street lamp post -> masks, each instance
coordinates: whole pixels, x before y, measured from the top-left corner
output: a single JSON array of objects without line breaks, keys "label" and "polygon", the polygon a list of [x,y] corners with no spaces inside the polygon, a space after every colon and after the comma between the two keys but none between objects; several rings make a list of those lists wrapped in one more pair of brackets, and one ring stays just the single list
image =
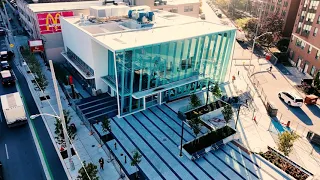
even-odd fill
[{"label": "street lamp post", "polygon": [[59,92],[57,84],[57,82],[55,74],[53,65],[52,60],[49,60],[50,67],[52,76],[53,84],[54,84],[54,88],[57,100],[58,107],[60,115],[61,124],[62,124],[65,141],[67,150],[68,157],[70,165],[70,169],[73,170],[75,169],[74,164],[72,160],[72,155],[71,151],[70,142],[68,136],[66,122],[65,120],[62,106]]},{"label": "street lamp post", "polygon": [[180,142],[180,152],[179,154],[181,158],[183,156],[182,151],[183,146],[183,142],[184,128],[184,124],[185,124],[189,127],[191,127],[187,124],[186,123],[186,115],[182,112],[179,111],[178,113],[178,117],[181,121],[182,125],[181,123],[181,132],[180,139],[181,137]]},{"label": "street lamp post", "polygon": [[209,79],[208,84],[206,95],[206,105],[208,105],[209,95],[209,89],[212,82],[211,82]]}]

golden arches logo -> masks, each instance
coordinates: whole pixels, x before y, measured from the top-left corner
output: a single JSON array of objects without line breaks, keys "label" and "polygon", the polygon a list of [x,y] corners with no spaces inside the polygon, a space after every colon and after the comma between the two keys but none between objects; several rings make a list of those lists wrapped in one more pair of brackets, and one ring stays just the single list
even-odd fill
[{"label": "golden arches logo", "polygon": [[[49,32],[50,28],[50,27],[54,27],[56,31],[58,30],[58,26],[57,23],[58,25],[58,20],[61,15],[60,13],[56,13],[55,17],[52,16],[52,14],[48,13],[46,19],[46,30],[48,30]],[[51,18],[52,23],[50,25],[50,21],[49,21]]]}]

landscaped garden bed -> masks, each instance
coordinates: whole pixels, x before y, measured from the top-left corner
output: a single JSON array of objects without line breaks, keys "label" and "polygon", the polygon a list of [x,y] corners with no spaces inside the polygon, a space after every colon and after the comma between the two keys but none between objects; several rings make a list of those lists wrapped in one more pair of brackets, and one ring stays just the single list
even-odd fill
[{"label": "landscaped garden bed", "polygon": [[223,126],[225,127],[215,130],[217,131],[212,131],[200,137],[193,140],[194,141],[189,141],[189,142],[183,145],[184,150],[192,156],[196,153],[203,151],[207,151],[206,152],[209,150],[205,150],[208,148],[213,149],[211,148],[213,145],[220,144],[218,145],[225,144],[230,141],[234,139],[233,138],[236,133],[236,131],[230,127],[228,126]]},{"label": "landscaped garden bed", "polygon": [[259,153],[261,156],[276,166],[282,170],[286,173],[298,180],[306,180],[310,175],[306,173],[306,170],[305,170],[301,167],[281,154],[269,147],[267,152],[263,153]]},{"label": "landscaped garden bed", "polygon": [[214,102],[213,102],[207,105],[202,106],[185,113],[186,117],[186,118],[190,120],[193,117],[198,117],[209,112],[217,110],[225,106],[227,104],[224,102],[219,100]]}]

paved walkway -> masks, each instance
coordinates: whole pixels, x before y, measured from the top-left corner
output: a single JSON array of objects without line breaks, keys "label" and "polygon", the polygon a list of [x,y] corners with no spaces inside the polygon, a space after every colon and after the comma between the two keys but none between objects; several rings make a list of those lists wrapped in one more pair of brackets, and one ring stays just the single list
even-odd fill
[{"label": "paved walkway", "polygon": [[[271,126],[272,119],[268,115],[263,102],[254,89],[255,89],[253,85],[250,81],[247,75],[247,72],[250,68],[252,72],[259,74],[259,72],[265,73],[270,66],[269,62],[264,59],[259,60],[254,56],[252,63],[252,66],[249,66],[249,60],[240,61],[234,61],[230,71],[230,81],[223,87],[228,95],[239,95],[249,90],[253,96],[253,102],[251,108],[243,108],[240,112],[240,120],[238,128],[242,133],[242,143],[254,152],[265,151],[267,146],[269,146],[277,149],[277,134],[281,131],[272,124]],[[311,155],[312,147],[308,140],[302,137],[295,144],[293,152],[291,153],[289,157],[296,162],[310,171],[315,174],[320,173],[315,169],[318,169],[320,160],[319,152],[315,151]],[[279,72],[277,68],[273,68],[272,73],[276,74],[276,78],[286,78]],[[268,83],[267,79],[260,77],[259,81],[262,83]],[[231,77],[235,75],[236,79],[232,84]],[[302,130],[297,129],[298,133],[302,132]],[[252,120],[256,116],[256,122]],[[278,86],[285,86],[280,83]],[[294,130],[296,127],[291,126]],[[273,91],[269,87],[269,91]],[[238,51],[243,50],[239,48]],[[245,65],[243,67],[243,61]],[[229,78],[228,74],[226,78]]]},{"label": "paved walkway", "polygon": [[[99,147],[99,143],[93,136],[89,135],[90,133],[88,129],[83,125],[80,119],[75,112],[68,104],[68,102],[65,96],[60,87],[59,88],[60,96],[62,101],[63,109],[68,110],[72,116],[71,123],[75,124],[77,128],[77,134],[73,142],[73,146],[77,154],[72,157],[75,166],[75,170],[70,170],[68,159],[64,159],[62,163],[65,169],[67,175],[69,179],[75,179],[78,175],[78,171],[82,166],[81,162],[86,161],[87,163],[91,162],[99,167],[98,159],[102,157],[105,161],[104,170],[99,170],[98,175],[100,179],[119,179],[119,175],[120,176],[112,163],[107,163],[108,156],[107,155],[103,148]],[[44,64],[42,59],[38,56],[36,56],[41,64],[42,70],[47,78],[49,84],[44,93],[45,95],[49,95],[50,99],[43,101],[40,100],[39,96],[43,96],[43,94],[35,90],[35,87],[31,81],[33,79],[34,79],[32,75],[26,73],[27,68],[19,66],[20,71],[23,73],[26,78],[29,85],[30,90],[36,103],[40,113],[59,114],[57,105],[56,98],[53,86],[53,82],[51,77],[51,73]],[[55,132],[55,118],[47,116],[42,116],[43,119],[52,141],[59,156],[60,160],[62,160],[59,150],[60,149],[60,145],[56,143],[54,130]],[[23,42],[23,40],[19,40],[20,37],[16,37],[16,42]]]}]

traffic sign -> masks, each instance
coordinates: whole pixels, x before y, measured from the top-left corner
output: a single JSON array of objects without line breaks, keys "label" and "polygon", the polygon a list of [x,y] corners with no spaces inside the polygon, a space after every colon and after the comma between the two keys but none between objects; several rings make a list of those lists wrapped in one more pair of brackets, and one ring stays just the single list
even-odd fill
[{"label": "traffic sign", "polygon": [[13,48],[14,46],[14,44],[10,44],[10,47]]}]

